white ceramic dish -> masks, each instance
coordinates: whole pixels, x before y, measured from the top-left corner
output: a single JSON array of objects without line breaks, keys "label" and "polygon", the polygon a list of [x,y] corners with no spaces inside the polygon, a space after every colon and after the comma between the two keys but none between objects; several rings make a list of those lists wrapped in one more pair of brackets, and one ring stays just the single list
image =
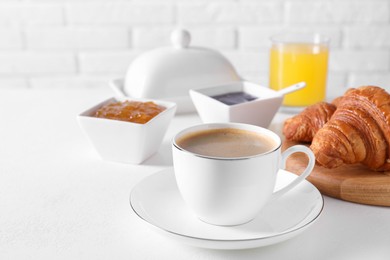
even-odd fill
[{"label": "white ceramic dish", "polygon": [[[98,104],[77,116],[79,124],[102,159],[107,160],[133,164],[140,164],[156,152],[159,148],[169,124],[175,113],[176,107],[175,103],[160,101],[160,100],[120,98],[110,98]],[[125,101],[123,100],[146,101],[152,101],[159,105],[166,107],[166,109],[146,123],[141,124],[116,120],[92,117],[91,115],[99,108],[104,105],[116,101]]]},{"label": "white ceramic dish", "polygon": [[[183,243],[198,247],[217,249],[242,249],[259,247],[282,242],[299,234],[305,230],[317,220],[323,209],[323,198],[319,191],[310,183],[306,180],[296,188],[275,201],[274,203],[267,205],[253,221],[242,225],[229,227],[210,225],[198,219],[186,205],[179,193],[174,176],[173,168],[169,168],[145,178],[133,188],[130,197],[130,204],[135,213],[152,228],[161,234]],[[281,189],[298,176],[280,169],[275,190]]]},{"label": "white ceramic dish", "polygon": [[[221,122],[230,122],[245,123],[259,126],[267,128],[280,107],[283,100],[283,95],[280,93],[271,89],[246,81],[242,81],[218,86],[190,90],[190,95],[193,102],[200,117],[204,123]],[[227,105],[211,97],[212,96],[225,94],[234,92],[244,92],[258,98],[254,100],[234,105]]]},{"label": "white ceramic dish", "polygon": [[188,89],[223,84],[230,82],[239,81],[240,79],[235,69],[228,59],[219,52],[215,50],[206,48],[190,46],[191,36],[188,31],[177,29],[172,32],[171,37],[172,46],[167,46],[154,49],[139,55],[130,65],[124,79],[114,80],[109,83],[118,97],[150,98],[171,101],[177,103],[177,113],[195,112],[195,109],[189,97]]}]

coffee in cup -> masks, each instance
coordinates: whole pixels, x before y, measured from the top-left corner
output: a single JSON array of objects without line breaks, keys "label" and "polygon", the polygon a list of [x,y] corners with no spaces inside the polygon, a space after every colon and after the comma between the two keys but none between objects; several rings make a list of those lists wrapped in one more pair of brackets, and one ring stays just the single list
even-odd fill
[{"label": "coffee in cup", "polygon": [[205,156],[227,158],[234,158],[252,156],[268,152],[277,148],[277,144],[273,139],[269,138],[265,135],[243,129],[231,128],[223,128],[219,129],[209,129],[192,132],[182,136],[175,141],[177,145],[187,151],[200,155]]},{"label": "coffee in cup", "polygon": [[[187,128],[176,135],[173,140],[173,162],[176,181],[180,192],[185,202],[202,221],[210,224],[228,226],[243,224],[255,218],[266,204],[292,189],[310,174],[315,164],[315,157],[309,148],[301,145],[292,146],[281,154],[281,141],[278,135],[267,129],[253,125],[233,123],[215,123],[211,124],[203,124]],[[291,183],[279,191],[274,192],[278,169],[285,167],[286,160],[291,154],[298,152],[303,152],[310,158],[305,171]]]}]

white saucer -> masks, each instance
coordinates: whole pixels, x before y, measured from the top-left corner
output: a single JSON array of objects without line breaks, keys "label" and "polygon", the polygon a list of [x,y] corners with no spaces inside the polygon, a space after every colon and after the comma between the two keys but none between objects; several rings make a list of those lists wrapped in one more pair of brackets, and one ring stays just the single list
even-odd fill
[{"label": "white saucer", "polygon": [[[324,204],[322,194],[308,181],[301,182],[296,188],[264,208],[255,219],[248,223],[239,226],[227,227],[211,225],[199,220],[186,205],[179,192],[175,181],[173,167],[147,177],[134,187],[130,195],[130,204],[134,212],[151,227],[160,233],[176,240],[193,246],[217,249],[240,249],[260,247],[281,242],[297,235],[302,232],[317,220],[322,211]],[[280,169],[275,190],[277,190],[291,182],[297,175]]]}]

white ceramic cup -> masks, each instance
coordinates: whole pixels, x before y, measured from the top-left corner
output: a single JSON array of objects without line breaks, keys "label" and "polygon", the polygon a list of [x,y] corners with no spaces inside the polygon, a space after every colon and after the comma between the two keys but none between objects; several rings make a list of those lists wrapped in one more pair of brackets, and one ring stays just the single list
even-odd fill
[{"label": "white ceramic cup", "polygon": [[[173,162],[176,181],[180,192],[185,202],[202,221],[210,224],[228,226],[243,224],[254,219],[263,207],[269,202],[281,196],[295,187],[310,174],[315,164],[315,157],[311,150],[305,146],[299,145],[294,146],[281,153],[281,140],[279,136],[270,130],[260,127],[246,124],[230,123],[213,123],[193,126],[183,130],[175,136],[172,143],[173,149]],[[176,141],[181,137],[189,133],[203,130],[229,128],[241,129],[258,133],[273,140],[276,144],[269,152],[247,157],[227,158],[207,156],[193,153],[186,150],[179,146]],[[277,192],[273,192],[275,186],[278,170],[285,168],[286,160],[290,155],[297,152],[303,152],[309,157],[308,165],[301,175],[288,185]]]}]

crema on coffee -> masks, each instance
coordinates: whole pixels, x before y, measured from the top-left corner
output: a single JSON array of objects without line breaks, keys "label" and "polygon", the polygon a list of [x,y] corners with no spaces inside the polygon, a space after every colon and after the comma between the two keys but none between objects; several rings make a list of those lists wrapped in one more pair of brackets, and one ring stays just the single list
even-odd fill
[{"label": "crema on coffee", "polygon": [[185,134],[176,140],[176,144],[181,148],[190,152],[204,156],[228,158],[247,157],[265,153],[277,148],[277,144],[276,141],[266,135],[251,131],[233,128],[223,128],[219,129],[212,129],[202,130]]}]

